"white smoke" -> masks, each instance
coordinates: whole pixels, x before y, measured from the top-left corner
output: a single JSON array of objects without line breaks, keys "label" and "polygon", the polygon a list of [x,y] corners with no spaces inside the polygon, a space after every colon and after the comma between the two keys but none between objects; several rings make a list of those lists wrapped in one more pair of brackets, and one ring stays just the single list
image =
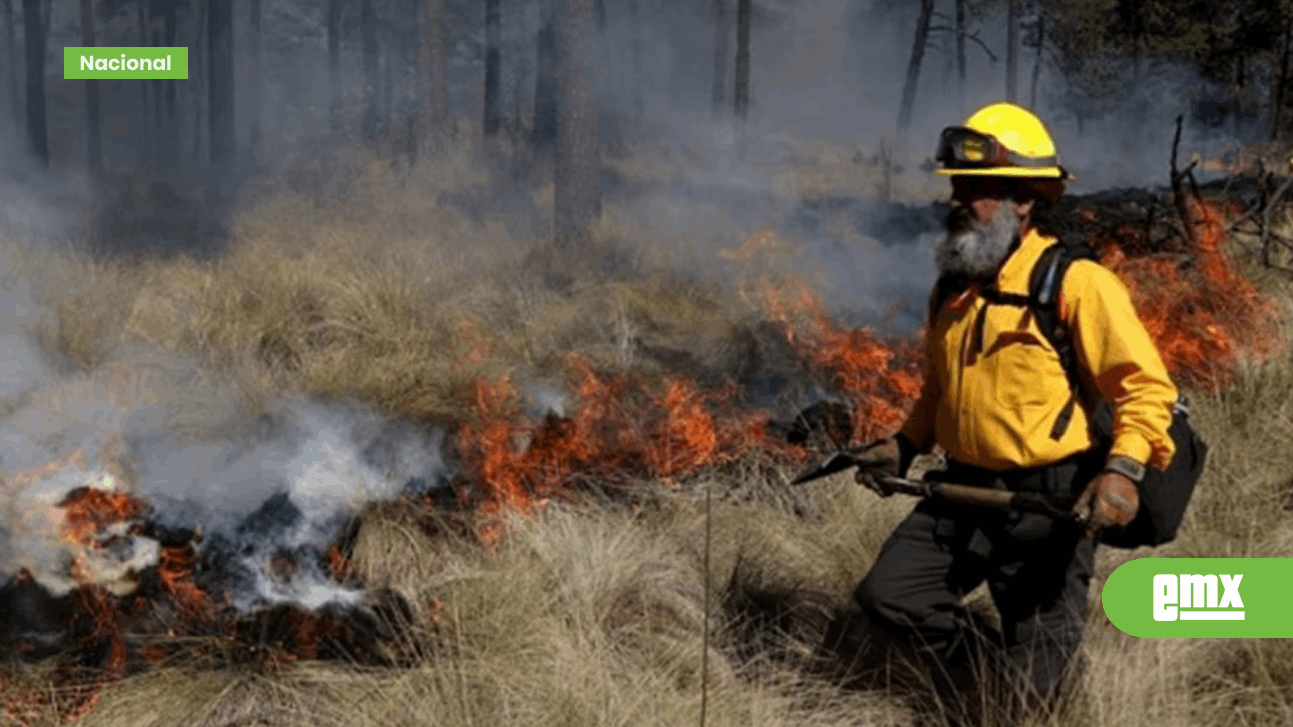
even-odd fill
[{"label": "white smoke", "polygon": [[554,385],[544,383],[528,386],[523,389],[527,402],[527,413],[531,418],[540,419],[552,415],[559,417],[565,417],[569,404],[567,394]]},{"label": "white smoke", "polygon": [[72,491],[87,487],[114,492],[120,484],[119,480],[103,468],[91,466],[83,449],[77,451],[50,464],[29,469],[11,478],[5,493],[5,537],[0,556],[0,565],[9,573],[25,568],[36,581],[57,596],[64,595],[87,581],[98,584],[112,592],[122,594],[132,591],[137,584],[137,575],[143,570],[158,563],[159,543],[151,538],[129,535],[123,522],[95,534],[95,542],[88,547],[65,537],[64,529],[67,510],[60,506]]},{"label": "white smoke", "polygon": [[[131,451],[142,467],[136,490],[154,506],[153,518],[170,528],[202,527],[205,547],[227,550],[240,567],[233,590],[234,605],[243,612],[286,602],[310,609],[329,604],[353,605],[363,594],[335,583],[320,566],[330,545],[338,538],[344,525],[367,503],[389,500],[412,488],[436,485],[446,470],[440,456],[441,435],[392,426],[373,414],[348,406],[298,402],[288,405],[268,430],[247,435],[253,438],[268,435],[263,441],[229,441],[189,447],[155,431],[131,438]],[[290,568],[278,568],[276,560],[287,556]]]},{"label": "white smoke", "polygon": [[201,528],[203,556],[231,569],[224,583],[235,607],[245,613],[273,604],[293,604],[303,608],[356,604],[364,593],[338,585],[320,564],[346,524],[366,504],[441,485],[447,471],[441,457],[442,435],[385,420],[357,406],[290,401],[271,419],[249,424],[231,403],[233,395],[183,358],[130,348],[120,352],[132,365],[115,364],[91,375],[57,379],[46,372],[27,340],[15,334],[6,373],[9,408],[0,425],[0,571],[9,576],[24,568],[52,594],[63,595],[87,580],[120,594],[135,588],[140,571],[157,564],[160,545],[155,539],[125,532],[124,526],[104,529],[90,548],[66,539],[62,502],[79,487],[129,491],[153,508],[145,516],[154,523],[172,529]]}]

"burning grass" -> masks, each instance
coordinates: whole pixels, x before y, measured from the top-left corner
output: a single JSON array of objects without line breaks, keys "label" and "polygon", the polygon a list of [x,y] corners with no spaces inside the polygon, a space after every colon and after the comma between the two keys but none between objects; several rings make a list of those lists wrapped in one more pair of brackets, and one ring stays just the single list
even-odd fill
[{"label": "burning grass", "polygon": [[[424,634],[430,657],[416,667],[388,673],[363,672],[324,664],[290,664],[253,674],[155,670],[111,688],[82,724],[168,725],[184,714],[184,724],[219,726],[260,713],[268,724],[424,724],[428,714],[443,724],[495,723],[541,725],[621,723],[671,725],[694,719],[698,696],[699,643],[695,638],[702,616],[696,543],[703,526],[692,506],[654,516],[611,515],[599,509],[555,509],[528,522],[517,522],[515,532],[486,557],[470,540],[440,542],[429,568],[397,580],[402,588],[437,594],[445,603],[439,627]],[[844,724],[865,713],[879,724],[902,725],[901,710],[875,694],[843,694],[784,669],[765,675],[757,687],[741,676],[746,667],[727,656],[722,636],[711,653],[709,706],[712,724]],[[840,547],[787,514],[777,516],[720,505],[716,514],[720,545],[713,578],[720,593],[742,550],[748,550],[742,570],[787,587],[804,576],[790,570],[812,564],[819,550]],[[799,561],[777,561],[786,548],[806,549],[787,538],[777,546],[768,536],[786,526],[812,543]],[[384,563],[391,573],[403,569],[406,555],[400,552]],[[389,515],[376,516],[364,527],[389,528]],[[769,522],[754,533],[747,528],[750,514]],[[760,544],[773,549],[760,553],[737,543]],[[872,507],[876,503],[854,496],[855,504]],[[835,579],[818,575],[816,586]]]},{"label": "burning grass", "polygon": [[1101,260],[1127,282],[1142,317],[1174,376],[1188,388],[1213,391],[1232,383],[1241,360],[1248,359],[1259,364],[1281,349],[1284,341],[1278,305],[1263,294],[1239,269],[1228,253],[1223,211],[1213,204],[1192,204],[1192,214],[1197,223],[1195,240],[1187,246],[1189,270],[1177,259],[1148,257],[1130,258],[1117,246],[1105,245]]},{"label": "burning grass", "polygon": [[[833,322],[809,281],[768,273],[763,256],[788,253],[768,238],[732,247],[743,285],[678,275],[679,247],[624,257],[633,228],[612,206],[597,249],[627,264],[577,269],[572,293],[550,289],[530,272],[527,242],[507,233],[504,214],[475,225],[379,168],[348,182],[362,204],[322,206],[287,191],[246,212],[226,256],[201,262],[183,258],[130,264],[57,259],[33,265],[86,284],[73,297],[44,292],[56,305],[36,327],[37,339],[69,369],[93,372],[127,343],[189,356],[240,395],[238,417],[264,414],[284,391],[321,400],[359,399],[389,417],[450,429],[457,501],[473,508],[461,523],[429,499],[407,498],[365,508],[352,541],[319,554],[335,580],[394,593],[400,606],[379,612],[373,633],[391,634],[405,659],[399,668],[362,667],[351,651],[337,663],[317,663],[351,615],[268,609],[252,621],[218,622],[193,543],[163,541],[154,573],[178,630],[121,648],[134,605],[93,586],[77,590],[82,612],[106,617],[85,629],[100,650],[93,678],[55,662],[7,671],[0,695],[13,723],[41,725],[79,719],[85,725],[424,724],[430,714],[441,724],[678,724],[696,719],[705,577],[711,585],[710,724],[909,724],[910,710],[895,696],[843,688],[807,669],[821,633],[910,502],[875,499],[841,478],[792,492],[782,484],[806,452],[779,439],[773,421],[805,401],[789,393],[772,405],[751,403],[749,389],[773,374],[808,379],[848,406],[851,439],[860,442],[893,430],[918,393],[920,340],[895,340]],[[1196,417],[1214,447],[1213,459],[1181,540],[1154,555],[1293,555],[1293,529],[1280,498],[1289,496],[1292,373],[1278,313],[1293,300],[1288,284],[1254,278],[1228,257],[1216,210],[1205,208],[1191,267],[1104,246],[1104,260],[1127,281],[1174,374],[1197,392]],[[1095,607],[1091,621],[1088,713],[1055,715],[1052,725],[1233,724],[1230,708],[1260,722],[1289,704],[1280,648],[1255,642],[1237,650],[1132,640],[1108,626]],[[90,488],[69,497],[63,537],[81,547],[99,547],[97,536],[135,521],[141,510],[130,494]],[[704,487],[714,493],[711,571],[702,573]],[[229,659],[221,652],[258,638],[256,629],[274,634],[260,654]],[[1102,552],[1097,583],[1131,553]],[[128,677],[120,667],[133,658],[152,665]],[[1213,664],[1234,678],[1208,678]]]}]

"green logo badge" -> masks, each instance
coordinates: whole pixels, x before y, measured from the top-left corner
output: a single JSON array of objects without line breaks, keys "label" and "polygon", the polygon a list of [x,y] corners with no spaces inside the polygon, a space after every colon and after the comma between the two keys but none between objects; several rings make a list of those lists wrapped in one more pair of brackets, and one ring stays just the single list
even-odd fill
[{"label": "green logo badge", "polygon": [[188,47],[64,47],[64,79],[188,79]]},{"label": "green logo badge", "polygon": [[1130,635],[1149,638],[1293,638],[1293,620],[1287,618],[1287,605],[1293,596],[1293,558],[1143,558],[1123,564],[1108,577],[1102,593],[1102,602],[1107,616],[1116,627]]}]

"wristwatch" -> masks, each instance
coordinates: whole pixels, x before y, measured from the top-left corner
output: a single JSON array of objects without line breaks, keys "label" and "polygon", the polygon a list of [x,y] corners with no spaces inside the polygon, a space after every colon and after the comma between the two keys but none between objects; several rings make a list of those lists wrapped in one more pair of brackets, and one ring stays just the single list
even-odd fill
[{"label": "wristwatch", "polygon": [[1136,483],[1141,482],[1144,477],[1146,469],[1144,465],[1132,458],[1124,455],[1113,455],[1107,459],[1104,467],[1104,471],[1115,472],[1124,475]]}]

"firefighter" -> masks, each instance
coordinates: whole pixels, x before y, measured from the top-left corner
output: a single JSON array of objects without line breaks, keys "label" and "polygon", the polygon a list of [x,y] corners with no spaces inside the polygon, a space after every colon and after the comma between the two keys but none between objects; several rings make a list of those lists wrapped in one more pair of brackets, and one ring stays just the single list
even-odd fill
[{"label": "firefighter", "polygon": [[[942,449],[949,465],[940,476],[948,481],[1068,497],[1075,510],[1086,515],[1086,526],[1037,514],[988,511],[923,499],[893,531],[855,593],[875,641],[920,659],[923,675],[959,695],[988,675],[1004,675],[1015,705],[1052,705],[1078,656],[1099,529],[1130,522],[1138,509],[1137,483],[1148,467],[1165,468],[1175,452],[1168,430],[1178,392],[1122,281],[1092,260],[1074,260],[1060,284],[1058,311],[1073,340],[1081,373],[1114,408],[1111,444],[1100,445],[1085,407],[1073,407],[1071,386],[1058,356],[1026,309],[992,303],[990,291],[1027,295],[1034,263],[1055,240],[1041,223],[1071,176],[1060,164],[1051,135],[1038,117],[1016,104],[995,103],[972,114],[962,126],[943,130],[935,173],[950,177],[952,192],[946,226],[934,249],[942,293],[932,297],[923,388],[912,412],[898,432],[865,448],[857,480],[885,497],[890,494],[875,474],[904,475],[917,454]],[[987,628],[962,605],[962,598],[985,581],[1000,618],[1000,630]]]}]

